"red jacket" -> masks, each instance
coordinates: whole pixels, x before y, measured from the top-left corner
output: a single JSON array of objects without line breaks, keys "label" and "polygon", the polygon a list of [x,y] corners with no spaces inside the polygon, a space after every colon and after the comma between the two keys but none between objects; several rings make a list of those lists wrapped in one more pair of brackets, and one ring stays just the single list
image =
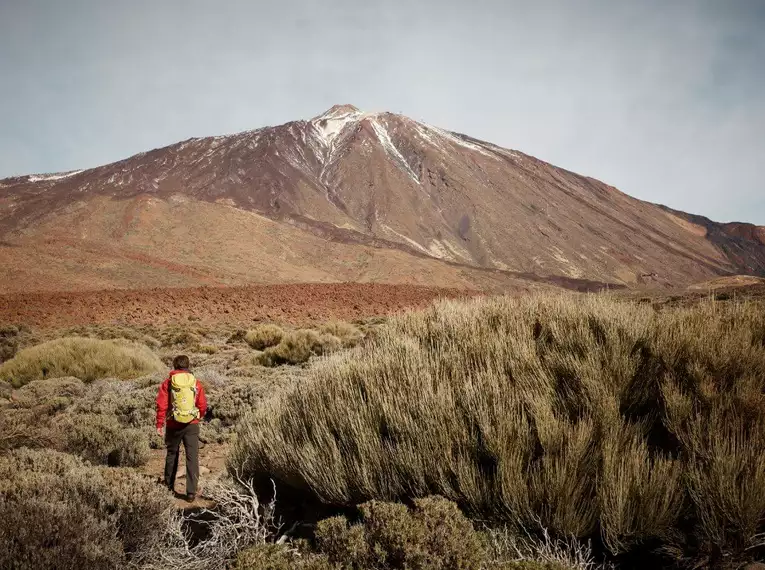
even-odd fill
[{"label": "red jacket", "polygon": [[[173,419],[171,409],[169,388],[171,379],[173,375],[181,372],[189,372],[185,370],[173,370],[160,386],[156,401],[156,428],[162,428],[166,421],[168,429],[179,429],[187,424],[179,423]],[[196,385],[197,392],[195,405],[199,410],[200,419],[204,417],[207,409],[207,402],[203,386],[198,379]],[[198,418],[189,423],[198,423]]]}]

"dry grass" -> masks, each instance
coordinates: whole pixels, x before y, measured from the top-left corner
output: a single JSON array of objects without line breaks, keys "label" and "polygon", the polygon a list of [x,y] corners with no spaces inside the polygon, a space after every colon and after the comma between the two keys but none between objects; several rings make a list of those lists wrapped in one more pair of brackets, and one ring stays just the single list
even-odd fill
[{"label": "dry grass", "polygon": [[102,340],[80,337],[71,337],[49,341],[20,351],[11,359],[0,365],[0,380],[8,381],[15,387],[20,387],[34,380],[71,376],[87,382],[106,377],[131,378],[163,370],[164,366],[157,356],[145,345],[123,340]]},{"label": "dry grass", "polygon": [[708,303],[662,311],[601,296],[559,296],[441,303],[426,311],[401,315],[379,330],[364,347],[318,362],[309,381],[257,411],[242,427],[230,463],[256,479],[275,479],[287,495],[291,489],[333,505],[354,505],[370,500],[400,500],[438,494],[454,501],[472,515],[531,529],[549,529],[554,536],[598,540],[613,554],[628,552],[648,542],[712,564],[735,563],[754,557],[765,517],[765,466],[761,450],[765,447],[765,311],[757,305]]}]

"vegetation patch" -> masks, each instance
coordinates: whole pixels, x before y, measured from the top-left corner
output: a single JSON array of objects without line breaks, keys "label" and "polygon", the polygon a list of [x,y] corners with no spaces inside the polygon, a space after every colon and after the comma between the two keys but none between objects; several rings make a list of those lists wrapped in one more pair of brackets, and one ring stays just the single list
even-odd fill
[{"label": "vegetation patch", "polygon": [[103,340],[81,337],[71,337],[53,340],[21,350],[11,359],[0,365],[0,380],[8,381],[15,387],[20,387],[34,380],[70,376],[88,382],[101,378],[112,377],[124,379],[133,378],[163,370],[164,366],[157,356],[145,345],[125,340]]},{"label": "vegetation patch", "polygon": [[53,451],[20,449],[0,457],[0,548],[0,567],[33,570],[48,568],[67,569],[106,569],[126,567],[131,556],[144,548],[166,527],[168,510],[171,506],[171,496],[149,480],[131,471],[89,466],[78,458]]},{"label": "vegetation patch", "polygon": [[262,324],[248,331],[244,335],[244,340],[253,348],[261,351],[269,347],[278,345],[281,341],[285,334],[284,330],[276,324]]},{"label": "vegetation patch", "polygon": [[308,382],[260,409],[240,427],[230,467],[266,486],[272,478],[283,489],[282,497],[294,493],[339,507],[372,501],[405,501],[437,494],[458,503],[471,516],[540,533],[593,541],[612,556],[622,556],[648,545],[673,553],[674,561],[734,565],[758,557],[765,518],[765,399],[765,311],[760,307],[738,303],[706,303],[660,310],[599,296],[557,296],[443,302],[425,311],[401,315],[382,328],[364,346],[317,363]]}]

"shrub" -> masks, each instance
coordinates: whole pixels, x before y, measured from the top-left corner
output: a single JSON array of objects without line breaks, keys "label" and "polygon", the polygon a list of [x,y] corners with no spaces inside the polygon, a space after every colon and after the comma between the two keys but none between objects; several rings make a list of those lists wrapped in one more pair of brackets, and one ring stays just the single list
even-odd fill
[{"label": "shrub", "polygon": [[280,343],[285,334],[282,328],[273,324],[262,324],[253,329],[247,331],[244,336],[244,340],[253,348],[257,350],[262,350],[276,345]]},{"label": "shrub", "polygon": [[595,560],[590,546],[571,538],[565,539],[553,539],[544,528],[536,537],[520,529],[510,529],[506,527],[486,528],[482,533],[487,552],[486,570],[614,570],[611,564],[598,564]]},{"label": "shrub", "polygon": [[83,382],[76,378],[64,377],[33,381],[23,386],[14,393],[13,406],[17,408],[24,408],[28,409],[42,406],[50,409],[50,413],[67,407],[62,403],[70,404],[84,394],[86,388]]},{"label": "shrub", "polygon": [[0,381],[0,399],[10,399],[13,392],[13,388],[9,383],[4,381]]},{"label": "shrub", "polygon": [[[187,532],[185,525],[191,519],[182,513],[175,514],[154,542],[142,551],[136,561],[143,570],[163,570],[167,568],[183,568],[187,570],[224,570],[236,561],[238,553],[252,547],[266,547],[279,539],[278,533],[280,529],[274,518],[274,502],[261,504],[251,485],[239,479],[213,480],[203,490],[204,496],[216,505],[215,509],[206,511],[204,520],[205,534],[198,540]],[[274,552],[262,560],[272,559],[281,564],[280,553]],[[257,559],[256,555],[247,557],[251,559]],[[261,566],[264,570],[269,566]]]},{"label": "shrub", "polygon": [[135,381],[101,380],[88,385],[85,394],[74,403],[70,411],[74,414],[96,414],[114,417],[124,426],[138,428],[152,425],[155,417],[155,400],[158,388],[155,384],[140,389]]},{"label": "shrub", "polygon": [[336,351],[342,347],[342,342],[336,337],[330,334],[317,332],[309,329],[303,329],[286,333],[278,345],[269,347],[258,357],[261,364],[265,366],[274,366],[284,364],[301,364],[306,362],[314,355],[328,354]]},{"label": "shrub", "polygon": [[243,329],[236,329],[229,335],[226,341],[227,344],[233,344],[241,342],[246,342],[245,339],[247,331]]},{"label": "shrub", "polygon": [[21,449],[0,458],[0,549],[0,567],[35,570],[54,569],[107,569],[126,566],[131,555],[137,552],[165,527],[172,497],[150,481],[130,471],[89,466],[73,456],[47,450],[37,451]]},{"label": "shrub", "polygon": [[239,570],[340,570],[339,566],[330,563],[325,556],[308,553],[300,553],[283,545],[266,544],[248,548],[239,553],[234,569]]},{"label": "shrub", "polygon": [[263,398],[270,388],[264,383],[249,380],[245,381],[240,380],[231,383],[215,393],[215,404],[212,410],[213,417],[219,419],[225,426],[232,426],[247,412],[252,411]]},{"label": "shrub", "polygon": [[349,323],[338,321],[332,321],[322,325],[319,329],[321,333],[331,335],[341,340],[344,347],[351,347],[355,346],[364,338],[364,334],[355,326]]},{"label": "shrub", "polygon": [[553,536],[602,539],[613,554],[628,552],[642,544],[680,545],[692,557],[744,561],[752,557],[765,521],[765,470],[761,451],[765,443],[765,416],[762,411],[765,378],[765,310],[751,305],[705,303],[691,307],[672,307],[659,311],[604,296],[565,296],[442,302],[425,311],[405,314],[391,320],[364,346],[317,363],[308,382],[259,409],[240,427],[230,464],[259,481],[276,480],[287,495],[293,490],[335,506],[350,506],[373,499],[387,501],[422,497],[436,493],[460,504],[471,514],[532,529],[549,529]]},{"label": "shrub", "polygon": [[148,461],[150,448],[148,434],[136,429],[123,427],[114,416],[107,416],[95,414],[66,414],[58,417],[55,424],[62,437],[62,450],[79,456],[95,464],[133,467],[143,465]]},{"label": "shrub", "polygon": [[408,509],[405,505],[394,503],[369,502],[359,506],[362,516],[361,524],[349,525],[345,517],[334,517],[320,522],[317,527],[316,536],[318,550],[327,555],[330,561],[348,569],[384,568],[397,569],[418,568],[424,570],[454,570],[479,568],[484,558],[483,544],[471,524],[454,504],[438,496],[415,500],[413,509]]},{"label": "shrub", "polygon": [[50,429],[48,417],[40,414],[37,410],[7,408],[0,413],[0,454],[10,451],[19,447],[27,447],[31,448],[50,447],[56,444],[55,438],[56,434]]},{"label": "shrub", "polygon": [[10,325],[0,327],[0,363],[10,359],[15,355],[19,347],[19,335],[20,331],[18,327]]},{"label": "shrub", "polygon": [[0,365],[0,380],[9,381],[16,388],[34,380],[70,376],[75,377],[87,382],[108,376],[120,378],[132,378],[161,370],[163,365],[156,355],[144,345],[128,341],[114,340],[101,340],[78,337],[71,337],[49,341],[20,351],[14,358]]},{"label": "shrub", "polygon": [[165,331],[160,335],[162,346],[171,347],[181,345],[189,346],[198,345],[203,341],[202,335],[186,328],[173,328]]}]

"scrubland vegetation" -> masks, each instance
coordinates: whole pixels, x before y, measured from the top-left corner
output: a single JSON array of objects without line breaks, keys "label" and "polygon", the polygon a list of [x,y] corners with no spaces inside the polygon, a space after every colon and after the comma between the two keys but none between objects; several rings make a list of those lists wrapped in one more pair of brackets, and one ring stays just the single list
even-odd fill
[{"label": "scrubland vegetation", "polygon": [[456,502],[470,517],[542,533],[595,541],[608,556],[623,557],[642,549],[663,550],[673,561],[732,565],[756,555],[761,547],[765,504],[765,400],[765,313],[755,305],[711,303],[657,311],[651,307],[592,296],[481,300],[464,303],[449,302],[395,319],[365,346],[318,363],[309,379],[284,397],[259,408],[242,427],[230,464],[256,480],[275,480],[282,491],[340,507],[376,500],[401,501],[437,494]]},{"label": "scrubland vegetation", "polygon": [[145,345],[123,339],[113,340],[102,340],[79,337],[69,337],[49,341],[20,351],[11,359],[0,365],[0,380],[8,381],[16,388],[34,380],[72,376],[88,382],[103,377],[131,378],[159,371],[163,366],[158,357]]},{"label": "scrubland vegetation", "polygon": [[[0,568],[112,567],[261,570],[295,568],[306,570],[406,569],[565,570],[616,567],[738,568],[765,555],[765,306],[757,302],[706,302],[660,308],[604,296],[570,296],[442,302],[424,311],[402,314],[384,323],[329,323],[310,329],[291,329],[265,323],[249,329],[215,329],[194,323],[167,328],[86,327],[53,333],[5,327],[0,341],[7,349],[0,365],[0,538]],[[153,429],[153,399],[173,354],[189,353],[213,407],[202,429],[202,441],[231,443],[228,479],[203,481],[203,494],[217,505],[200,522],[171,508],[171,497],[140,470],[152,449],[163,446]]]},{"label": "scrubland vegetation", "polygon": [[170,496],[151,482],[129,470],[94,467],[70,455],[48,450],[18,449],[0,457],[0,568],[108,569],[126,566],[129,557],[144,548],[163,530],[171,507]]}]

